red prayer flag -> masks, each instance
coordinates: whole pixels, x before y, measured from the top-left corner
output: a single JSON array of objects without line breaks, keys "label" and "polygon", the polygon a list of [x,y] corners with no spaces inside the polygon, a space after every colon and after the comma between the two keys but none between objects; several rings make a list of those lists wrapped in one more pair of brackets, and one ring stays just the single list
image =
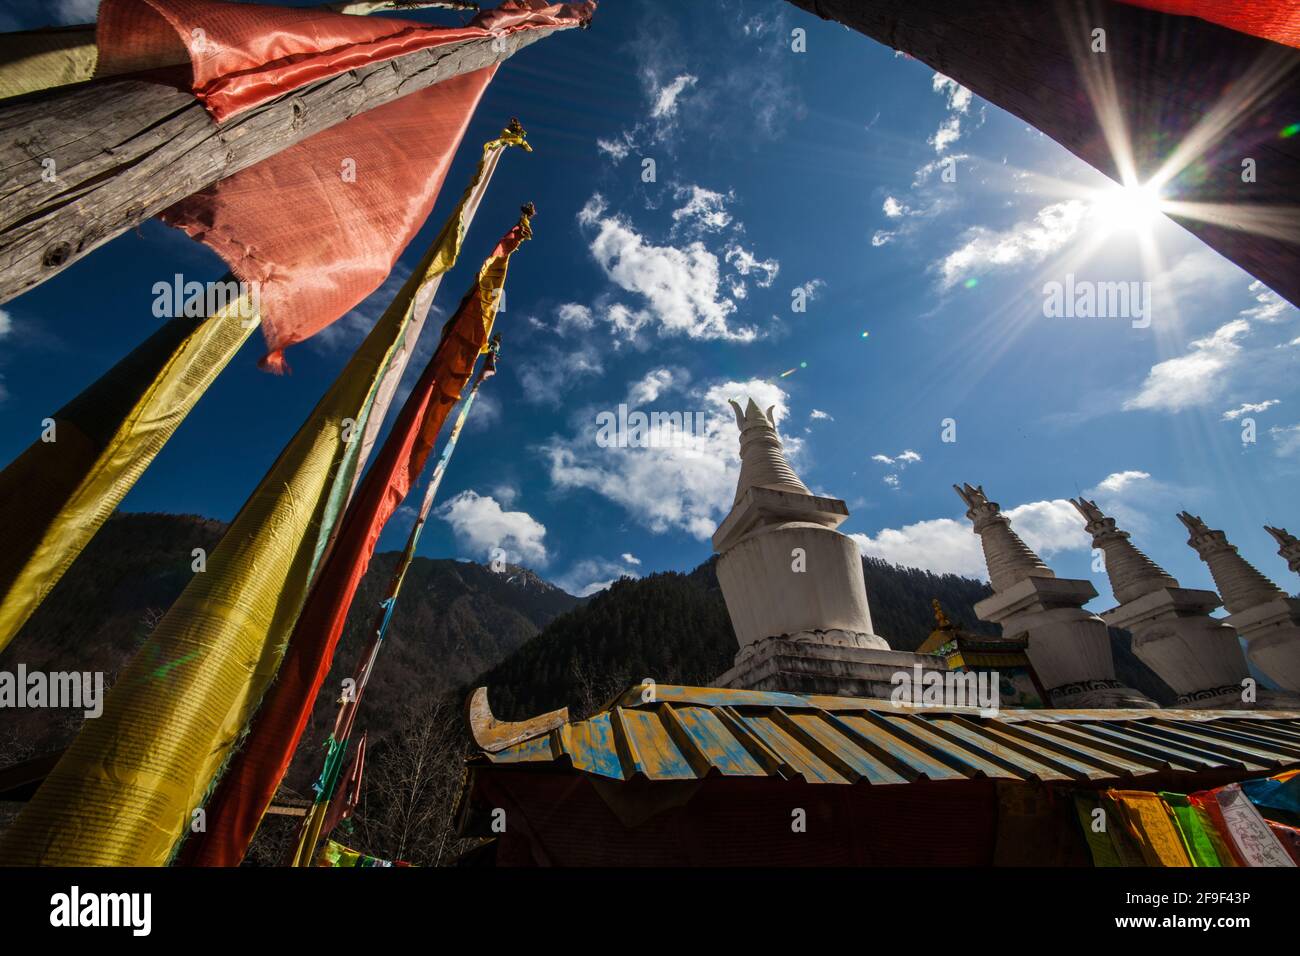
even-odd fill
[{"label": "red prayer flag", "polygon": [[588,21],[595,9],[595,2],[549,3],[544,0],[508,0],[496,9],[480,12],[468,26],[449,28],[403,19],[347,15],[317,8],[298,8],[207,0],[102,0],[97,30],[100,75],[133,72],[186,61],[192,64],[192,90],[218,122],[312,82],[333,77],[354,68],[449,43],[543,27],[572,26]]},{"label": "red prayer flag", "polygon": [[344,776],[342,783],[331,802],[322,831],[326,836],[343,820],[351,817],[360,801],[361,787],[363,780],[367,735],[363,733],[350,765]]},{"label": "red prayer flag", "polygon": [[328,326],[378,288],[430,213],[470,119],[496,68],[491,67],[450,79],[364,113],[309,138],[170,207],[160,217],[216,251],[240,280],[259,285],[263,332],[269,352],[262,363],[276,372],[284,369],[283,350]]},{"label": "red prayer flag", "polygon": [[1120,0],[1126,3],[1166,14],[1195,17],[1243,33],[1294,47],[1300,47],[1300,5],[1294,0],[1253,0],[1247,3],[1226,3],[1222,0]]}]

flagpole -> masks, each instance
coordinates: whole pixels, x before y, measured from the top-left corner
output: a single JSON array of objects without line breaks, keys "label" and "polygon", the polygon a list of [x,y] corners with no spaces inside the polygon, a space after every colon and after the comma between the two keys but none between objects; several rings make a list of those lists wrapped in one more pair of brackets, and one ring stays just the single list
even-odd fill
[{"label": "flagpole", "polygon": [[341,700],[334,728],[327,741],[325,763],[314,787],[316,794],[313,805],[302,826],[292,865],[298,867],[310,865],[338,779],[355,721],[355,716],[391,619],[404,578],[413,561],[421,534],[471,408],[483,381],[495,373],[500,351],[500,334],[495,334],[486,356],[463,402],[443,451],[436,464],[402,555],[390,578],[385,597],[380,604],[371,628],[371,639],[363,650],[354,674],[353,685]]}]

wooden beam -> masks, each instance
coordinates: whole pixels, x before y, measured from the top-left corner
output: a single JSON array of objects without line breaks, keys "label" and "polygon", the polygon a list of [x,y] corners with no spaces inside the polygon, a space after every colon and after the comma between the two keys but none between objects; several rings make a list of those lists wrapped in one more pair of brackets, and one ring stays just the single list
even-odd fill
[{"label": "wooden beam", "polygon": [[[520,49],[566,27],[545,27],[513,33],[501,38],[482,37],[422,50],[313,83],[217,125],[190,92],[154,82],[123,79],[42,92],[0,105],[0,304],[48,279],[104,243],[212,183],[240,171],[348,118],[439,82],[504,61]],[[45,181],[46,160],[54,160],[55,182]]]},{"label": "wooden beam", "polygon": [[[1300,303],[1300,137],[1282,138],[1278,133],[1300,115],[1300,51],[1194,18],[1169,16],[1111,0],[1084,4],[1059,0],[821,0],[789,0],[793,4],[825,19],[832,19],[911,56],[1027,122],[1112,179],[1120,178],[1114,153],[1089,96],[1085,69],[1113,76],[1118,119],[1128,134],[1140,182],[1146,180],[1217,106],[1225,116],[1217,134],[1191,152],[1191,163],[1165,190],[1171,199],[1210,206],[1219,223],[1173,214],[1171,218],[1291,302]],[[1091,30],[1106,30],[1106,53],[1090,52]],[[1256,180],[1242,181],[1242,159],[1256,160]],[[1250,223],[1258,232],[1230,225]]]}]

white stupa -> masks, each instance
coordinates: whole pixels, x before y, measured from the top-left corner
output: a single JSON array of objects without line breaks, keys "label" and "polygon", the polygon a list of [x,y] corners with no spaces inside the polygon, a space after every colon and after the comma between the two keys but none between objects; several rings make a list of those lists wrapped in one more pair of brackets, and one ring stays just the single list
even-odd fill
[{"label": "white stupa", "polygon": [[843,500],[812,494],[786,461],[770,407],[765,413],[750,399],[744,409],[733,401],[740,438],[741,468],[733,506],[712,537],[713,548],[718,554],[717,575],[740,647],[734,667],[717,679],[718,686],[855,696],[890,696],[892,674],[916,665],[945,671],[942,659],[891,650],[885,639],[874,633],[859,550],[854,540],[835,530],[850,514]]},{"label": "white stupa", "polygon": [[1114,519],[1105,515],[1093,500],[1070,500],[1085,519],[1085,530],[1093,536],[1093,546],[1102,550],[1111,588],[1119,604],[1100,616],[1108,625],[1130,631],[1133,652],[1177,694],[1177,708],[1240,708],[1245,706],[1243,683],[1249,672],[1235,629],[1209,614],[1222,603],[1213,591],[1185,588],[1131,543],[1129,533],[1119,530]]},{"label": "white stupa", "polygon": [[1055,708],[1087,708],[1156,707],[1148,697],[1116,680],[1107,623],[1082,607],[1098,593],[1090,581],[1058,578],[1016,534],[997,503],[989,500],[980,486],[953,486],[968,508],[967,515],[980,538],[994,594],[974,606],[979,619],[1000,624],[1005,637],[1028,636],[1027,653]]},{"label": "white stupa", "polygon": [[1208,566],[1229,615],[1224,621],[1234,627],[1246,645],[1246,658],[1264,674],[1288,691],[1300,691],[1300,600],[1291,598],[1241,556],[1222,531],[1209,529],[1199,517],[1183,511],[1178,516],[1190,532],[1188,543]]}]

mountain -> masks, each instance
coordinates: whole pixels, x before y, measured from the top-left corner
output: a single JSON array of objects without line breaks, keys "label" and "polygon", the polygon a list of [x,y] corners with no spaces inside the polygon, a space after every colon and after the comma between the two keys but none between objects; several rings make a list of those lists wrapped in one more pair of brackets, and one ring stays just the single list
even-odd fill
[{"label": "mountain", "polygon": [[[415,702],[436,700],[486,684],[494,711],[502,719],[522,719],[566,704],[574,714],[590,713],[615,694],[648,676],[665,683],[708,684],[731,665],[737,646],[711,559],[689,573],[668,572],[619,581],[591,598],[579,600],[523,568],[510,565],[503,574],[469,561],[417,558],[408,573],[362,713],[362,723],[376,742],[399,724],[399,714]],[[104,671],[107,687],[190,579],[193,548],[213,550],[225,530],[223,523],[193,515],[118,514],[108,521],[0,658],[0,670],[13,671],[20,660],[30,669]],[[952,575],[938,575],[865,557],[863,565],[875,628],[898,650],[915,650],[933,628],[931,600],[937,598],[953,621],[972,631],[997,632],[974,617],[972,605],[990,593],[985,583]],[[298,791],[308,786],[319,768],[320,746],[333,723],[338,689],[351,674],[398,555],[392,552],[376,555],[355,599],[337,655],[286,783]],[[0,729],[0,765],[67,745],[81,722],[80,712],[12,711]],[[1165,704],[1173,702],[1170,691],[1132,654],[1126,633],[1112,632],[1118,677]]]},{"label": "mountain", "polygon": [[[32,671],[103,671],[107,687],[191,579],[192,550],[200,547],[210,554],[225,531],[224,523],[192,515],[118,513],[108,521],[0,657],[0,670],[13,671],[21,660]],[[470,562],[417,558],[408,573],[388,634],[384,654],[368,691],[366,715],[372,726],[382,728],[391,706],[412,695],[443,695],[520,647],[556,616],[576,606],[579,600],[522,568],[510,566],[504,574]],[[311,741],[323,738],[333,720],[335,691],[352,671],[362,642],[398,557],[395,551],[375,556],[354,602],[333,668],[318,702],[302,748],[307,764],[319,759]],[[0,764],[67,745],[81,722],[80,712],[12,711],[0,729]]]},{"label": "mountain", "polygon": [[[559,615],[577,606],[580,600],[521,567],[508,565],[503,573],[477,563],[456,560],[417,558],[407,573],[359,719],[375,738],[384,736],[410,701],[440,698],[519,649]],[[286,782],[298,791],[309,784],[319,770],[320,750],[311,743],[324,741],[334,721],[341,682],[351,676],[399,556],[395,551],[375,556],[354,600],[339,647]]]}]

